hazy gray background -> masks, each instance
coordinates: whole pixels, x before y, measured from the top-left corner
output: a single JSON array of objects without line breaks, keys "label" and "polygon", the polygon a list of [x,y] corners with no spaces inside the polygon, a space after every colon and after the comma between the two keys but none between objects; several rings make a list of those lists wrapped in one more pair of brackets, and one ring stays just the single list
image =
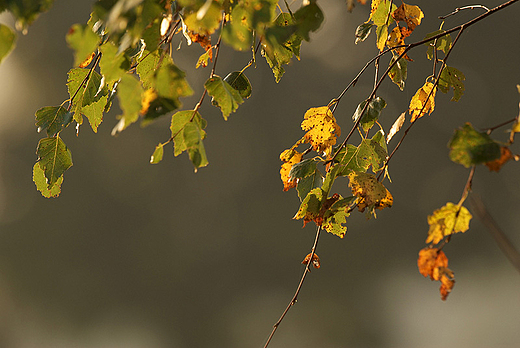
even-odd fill
[{"label": "hazy gray background", "polygon": [[[315,227],[301,228],[302,222],[291,220],[300,203],[294,190],[284,194],[279,176],[279,154],[303,135],[299,125],[307,108],[325,105],[345,87],[375,52],[374,36],[354,47],[354,29],[368,18],[369,6],[359,6],[349,15],[343,0],[318,1],[327,18],[323,26],[302,49],[302,61],[294,61],[278,85],[263,58],[258,56],[258,68],[246,71],[253,85],[253,94],[226,123],[207,98],[200,112],[208,121],[206,147],[210,164],[195,174],[186,154],[174,159],[169,146],[160,165],[147,163],[156,144],[169,138],[169,116],[143,130],[136,124],[114,139],[109,133],[116,122],[117,106],[106,116],[97,135],[85,124],[77,138],[71,126],[62,135],[72,152],[74,165],[67,173],[59,199],[43,199],[31,181],[37,141],[42,137],[34,126],[34,111],[43,106],[60,104],[67,98],[66,79],[73,60],[64,38],[71,24],[88,21],[92,1],[58,1],[30,27],[28,35],[19,37],[17,48],[0,66],[0,347],[16,348],[37,347],[261,347],[293,294],[303,269],[300,263],[312,245]],[[348,233],[343,240],[324,233],[318,246],[323,268],[311,273],[294,308],[287,315],[270,347],[520,347],[520,277],[476,218],[467,233],[455,236],[445,249],[456,276],[456,286],[446,302],[440,301],[439,284],[424,278],[417,272],[416,259],[428,232],[426,217],[449,200],[458,203],[469,171],[449,161],[446,146],[455,128],[470,120],[477,127],[486,128],[518,115],[519,51],[519,3],[467,30],[449,61],[466,75],[466,93],[458,104],[449,101],[451,95],[437,94],[435,113],[416,124],[389,167],[393,183],[387,186],[395,198],[394,207],[378,213],[378,220],[365,221],[364,214],[353,214],[348,222]],[[474,193],[479,193],[500,225],[518,248],[520,219],[519,171],[516,163],[508,163],[498,175],[479,166],[474,181]],[[423,47],[410,52],[409,78],[405,92],[388,82],[379,91],[388,104],[380,120],[388,129],[432,70]],[[193,70],[201,48],[184,46],[173,54],[175,62],[186,71],[195,96],[183,101],[186,108],[194,107],[210,70]],[[438,17],[472,1],[416,1],[427,16],[411,38],[418,39],[439,27]],[[355,106],[367,96],[374,79],[371,71],[342,101],[335,115],[346,134]],[[217,68],[220,76],[242,68],[250,58],[223,47]],[[476,9],[448,18],[445,29],[461,23],[482,11]],[[12,24],[10,16],[3,14],[0,21]],[[492,135],[507,139],[502,128]],[[483,1],[490,8],[502,1]]]}]

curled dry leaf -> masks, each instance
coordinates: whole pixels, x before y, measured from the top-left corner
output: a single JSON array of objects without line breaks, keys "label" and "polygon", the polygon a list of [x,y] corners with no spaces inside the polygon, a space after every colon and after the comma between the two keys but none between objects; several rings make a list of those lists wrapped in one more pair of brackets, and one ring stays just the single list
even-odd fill
[{"label": "curled dry leaf", "polygon": [[[315,252],[312,257],[312,264],[314,268],[318,269],[321,267],[320,264],[320,260],[317,254]],[[311,257],[311,253],[309,253],[304,259],[301,263],[307,265],[309,262]]]},{"label": "curled dry leaf", "polygon": [[454,273],[448,267],[448,259],[443,251],[436,248],[432,248],[426,247],[419,251],[418,264],[419,271],[423,276],[428,277],[432,280],[441,282],[440,292],[442,301],[446,299],[453,287],[455,282],[454,277]]},{"label": "curled dry leaf", "polygon": [[404,123],[405,119],[406,112],[403,112],[397,119],[392,126],[388,134],[386,140],[387,145],[393,137],[401,128]]}]

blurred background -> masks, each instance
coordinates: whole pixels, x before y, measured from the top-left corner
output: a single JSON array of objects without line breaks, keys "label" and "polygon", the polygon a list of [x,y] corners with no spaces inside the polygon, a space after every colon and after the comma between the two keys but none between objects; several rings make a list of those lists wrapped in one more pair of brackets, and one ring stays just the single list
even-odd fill
[{"label": "blurred background", "polygon": [[[316,228],[291,219],[300,205],[296,191],[282,192],[279,154],[303,135],[299,125],[307,108],[325,105],[341,91],[376,52],[373,32],[366,42],[354,46],[354,29],[368,18],[370,6],[358,6],[349,14],[344,0],[318,1],[325,14],[324,26],[302,46],[301,61],[295,59],[278,85],[264,59],[258,55],[257,69],[247,69],[254,93],[226,122],[207,98],[200,112],[208,120],[206,147],[210,165],[195,173],[186,153],[174,159],[172,147],[165,148],[165,157],[159,165],[148,164],[155,145],[169,138],[169,116],[143,129],[135,124],[117,137],[109,136],[119,110],[115,104],[96,134],[85,124],[76,138],[74,126],[61,133],[73,156],[74,167],[67,171],[59,199],[44,199],[31,181],[37,143],[44,136],[36,132],[34,112],[42,106],[59,105],[68,97],[65,80],[74,60],[64,38],[71,24],[87,22],[93,1],[56,1],[50,12],[43,13],[0,66],[0,347],[130,347],[262,347],[276,321],[293,295],[304,268],[300,263],[312,246]],[[468,121],[481,130],[518,116],[520,72],[519,66],[519,3],[468,29],[450,58],[450,64],[466,74],[466,92],[458,103],[450,102],[451,94],[437,93],[435,113],[418,121],[389,165],[392,183],[387,185],[394,197],[394,206],[378,213],[378,218],[366,221],[364,214],[355,213],[349,218],[347,235],[342,239],[323,233],[317,250],[323,266],[310,274],[296,303],[284,320],[269,347],[520,347],[520,277],[481,223],[474,217],[467,233],[454,236],[445,250],[457,282],[446,303],[440,300],[439,284],[419,275],[416,264],[418,251],[425,246],[428,215],[448,202],[459,202],[469,171],[449,160],[447,144],[455,129]],[[520,196],[518,163],[510,162],[498,174],[478,166],[472,186],[513,243],[520,247]],[[388,104],[380,119],[387,131],[432,70],[423,47],[411,51],[406,91],[386,81],[378,93]],[[195,94],[184,101],[184,108],[192,108],[200,97],[209,69],[193,69],[202,48],[184,44],[172,57],[185,72]],[[417,40],[439,28],[439,18],[468,1],[416,1],[426,16],[410,39]],[[372,70],[344,98],[335,114],[346,135],[355,107],[369,94],[374,79]],[[216,73],[223,76],[246,65],[250,57],[223,46]],[[483,10],[464,11],[447,19],[444,29],[463,23]],[[494,131],[493,137],[506,141],[506,127]],[[3,13],[0,22],[13,26],[11,16]],[[480,3],[492,8],[503,1],[487,0]],[[389,145],[395,146],[400,134]]]}]

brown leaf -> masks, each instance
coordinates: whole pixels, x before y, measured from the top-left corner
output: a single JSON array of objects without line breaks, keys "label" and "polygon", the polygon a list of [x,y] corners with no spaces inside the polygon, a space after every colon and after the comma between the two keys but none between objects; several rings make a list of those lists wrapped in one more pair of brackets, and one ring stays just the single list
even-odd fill
[{"label": "brown leaf", "polygon": [[429,276],[431,280],[440,281],[441,283],[440,292],[442,300],[446,300],[447,296],[451,291],[455,283],[454,274],[448,267],[448,259],[444,253],[444,252],[436,248],[432,248],[426,247],[419,251],[418,265],[419,271],[423,276],[427,277]]},{"label": "brown leaf", "polygon": [[498,159],[493,161],[487,162],[485,164],[489,169],[490,171],[494,171],[498,172],[505,163],[514,158],[514,157],[509,147],[504,146],[502,147],[501,148],[501,157]]},{"label": "brown leaf", "polygon": [[[318,269],[321,267],[320,264],[320,260],[317,254],[315,252],[312,257],[312,264],[314,268]],[[309,253],[304,259],[301,263],[306,265],[309,263],[311,255],[311,253]]]}]

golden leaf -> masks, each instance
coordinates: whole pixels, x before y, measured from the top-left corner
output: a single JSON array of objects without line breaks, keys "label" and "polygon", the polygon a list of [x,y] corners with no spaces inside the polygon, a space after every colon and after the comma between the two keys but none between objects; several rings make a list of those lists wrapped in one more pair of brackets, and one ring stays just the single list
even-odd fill
[{"label": "golden leaf", "polygon": [[95,55],[95,54],[93,51],[90,56],[81,63],[79,64],[79,68],[84,68],[88,66],[92,61]]},{"label": "golden leaf", "polygon": [[158,96],[156,91],[152,88],[149,89],[148,89],[143,93],[143,97],[142,97],[140,114],[146,114],[152,101],[153,101],[158,98],[156,97]]},{"label": "golden leaf", "polygon": [[283,151],[279,158],[284,162],[281,167],[280,173],[282,181],[284,185],[284,191],[288,191],[291,188],[296,187],[297,183],[295,179],[290,181],[290,172],[293,165],[300,162],[303,154],[291,149]]},{"label": "golden leaf", "polygon": [[472,217],[468,210],[464,206],[459,207],[452,203],[449,202],[441,208],[434,211],[433,215],[428,216],[428,223],[430,226],[426,243],[432,242],[435,244],[439,243],[443,238],[449,235],[460,232],[466,232],[469,228],[469,223]]},{"label": "golden leaf", "polygon": [[409,36],[412,31],[421,23],[422,18],[424,18],[424,14],[418,6],[402,3],[392,14],[392,17],[397,21],[404,21],[407,25],[409,32],[407,36]]},{"label": "golden leaf", "polygon": [[434,89],[434,85],[430,82],[426,82],[416,93],[412,98],[409,107],[409,113],[412,115],[411,122],[412,123],[417,119],[424,116],[427,113],[431,114],[434,110],[435,104],[435,100],[436,88]]},{"label": "golden leaf", "polygon": [[303,130],[308,131],[304,137],[306,142],[311,144],[314,150],[318,152],[323,152],[327,155],[330,155],[332,150],[332,146],[336,144],[336,139],[340,136],[341,132],[340,128],[335,119],[332,113],[328,107],[324,105],[324,107],[311,108],[304,114],[304,120],[301,125]]},{"label": "golden leaf", "polygon": [[418,263],[419,272],[425,277],[429,276],[431,280],[440,281],[441,283],[440,292],[442,301],[446,299],[453,287],[455,282],[454,277],[454,273],[448,267],[448,259],[443,251],[436,248],[431,248],[427,247],[420,250],[417,263]]}]

